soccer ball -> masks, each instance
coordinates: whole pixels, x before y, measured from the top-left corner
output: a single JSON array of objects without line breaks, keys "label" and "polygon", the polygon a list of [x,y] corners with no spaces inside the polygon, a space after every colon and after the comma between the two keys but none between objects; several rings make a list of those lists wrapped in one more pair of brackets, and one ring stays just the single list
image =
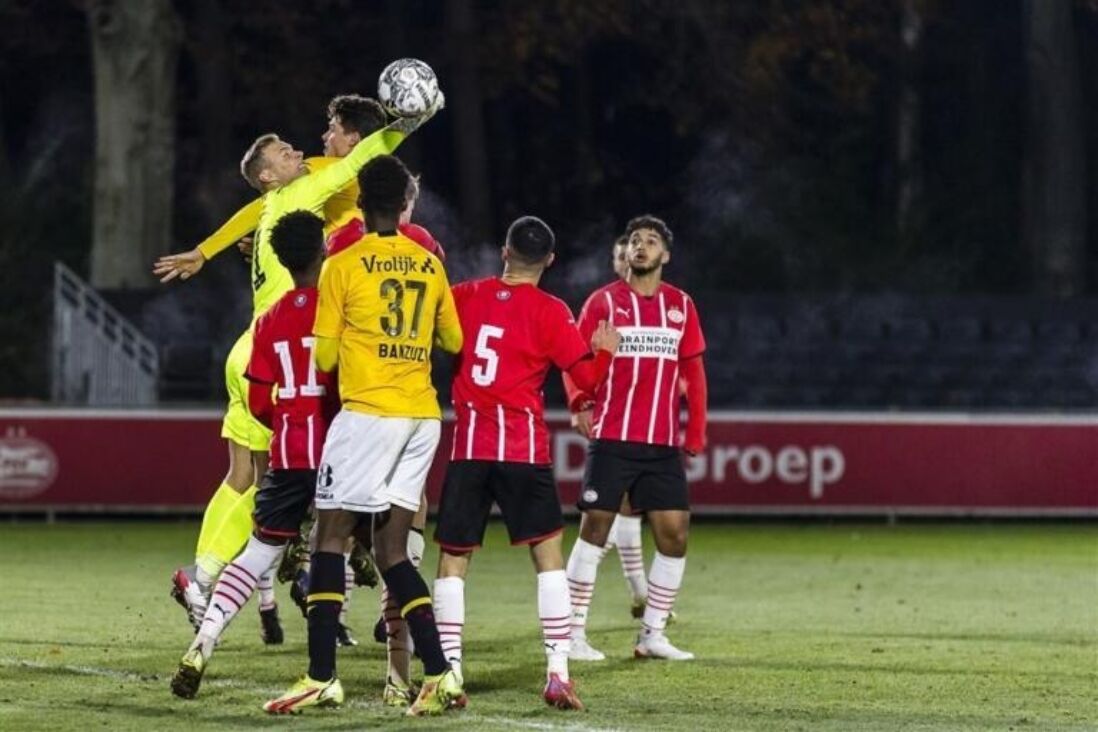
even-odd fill
[{"label": "soccer ball", "polygon": [[381,104],[389,114],[399,117],[418,117],[436,108],[441,98],[437,77],[429,65],[419,59],[403,58],[392,62],[381,73],[378,83],[378,98]]}]

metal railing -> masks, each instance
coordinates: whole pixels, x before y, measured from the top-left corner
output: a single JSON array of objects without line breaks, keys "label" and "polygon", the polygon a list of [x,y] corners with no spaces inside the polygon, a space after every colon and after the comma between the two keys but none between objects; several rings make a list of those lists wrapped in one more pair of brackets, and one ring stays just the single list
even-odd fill
[{"label": "metal railing", "polygon": [[51,364],[51,394],[54,402],[100,406],[148,405],[156,403],[159,368],[159,360],[156,346],[77,275],[61,263],[56,262],[54,276],[53,321]]}]

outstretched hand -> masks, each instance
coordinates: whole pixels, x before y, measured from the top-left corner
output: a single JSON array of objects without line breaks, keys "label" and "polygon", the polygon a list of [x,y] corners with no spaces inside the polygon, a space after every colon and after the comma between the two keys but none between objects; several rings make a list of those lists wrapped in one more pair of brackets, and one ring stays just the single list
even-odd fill
[{"label": "outstretched hand", "polygon": [[154,264],[153,274],[158,277],[163,284],[177,278],[181,280],[187,280],[201,270],[206,260],[203,254],[196,248],[185,252],[160,257]]},{"label": "outstretched hand", "polygon": [[411,117],[400,117],[388,125],[389,128],[403,133],[409,135],[420,127],[425,123],[439,111],[445,107],[445,96],[440,90],[436,103],[422,115]]},{"label": "outstretched hand", "polygon": [[238,250],[242,255],[245,261],[250,263],[252,259],[254,247],[253,237],[249,235],[241,238],[236,245]]}]

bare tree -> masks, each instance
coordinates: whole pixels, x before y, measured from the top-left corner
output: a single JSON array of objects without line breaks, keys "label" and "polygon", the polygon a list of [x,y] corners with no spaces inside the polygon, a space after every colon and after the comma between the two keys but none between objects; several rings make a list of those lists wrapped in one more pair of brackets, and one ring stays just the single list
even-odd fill
[{"label": "bare tree", "polygon": [[1073,20],[1073,4],[1068,0],[1023,0],[1023,16],[1027,78],[1027,101],[1022,192],[1022,237],[1033,258],[1035,288],[1041,294],[1064,297],[1080,294],[1085,284],[1084,253],[1086,222],[1085,196],[1086,178],[1080,74]]},{"label": "bare tree", "polygon": [[192,0],[193,20],[189,23],[187,37],[183,42],[186,54],[193,64],[195,79],[195,98],[190,102],[197,110],[196,116],[200,123],[199,138],[202,153],[198,158],[197,198],[206,217],[203,227],[211,229],[223,219],[232,204],[238,200],[240,188],[236,163],[241,153],[232,147],[233,77],[225,71],[232,66],[231,40],[229,36],[230,20],[221,0]]},{"label": "bare tree", "polygon": [[900,26],[901,49],[900,56],[901,75],[897,118],[896,157],[897,169],[896,232],[903,241],[909,239],[913,232],[918,202],[922,192],[922,173],[919,149],[921,101],[918,89],[918,61],[923,30],[922,3],[918,0],[902,0]]},{"label": "bare tree", "polygon": [[175,132],[175,80],[180,38],[179,22],[170,0],[87,0],[86,7],[93,54],[95,92],[96,143],[91,277],[93,285],[110,289],[151,285],[150,262],[168,249],[171,236]]},{"label": "bare tree", "polygon": [[475,50],[478,46],[473,8],[470,0],[452,0],[446,4],[446,26],[451,43],[449,61],[453,75],[451,79],[443,79],[443,87],[448,91],[447,104],[453,116],[454,148],[457,164],[462,213],[467,229],[477,238],[489,238],[492,234],[492,211],[485,127]]}]

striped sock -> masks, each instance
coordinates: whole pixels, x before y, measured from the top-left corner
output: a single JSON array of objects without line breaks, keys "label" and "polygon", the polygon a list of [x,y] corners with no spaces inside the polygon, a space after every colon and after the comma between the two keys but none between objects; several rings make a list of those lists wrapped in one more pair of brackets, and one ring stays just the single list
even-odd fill
[{"label": "striped sock", "polygon": [[444,655],[451,666],[460,676],[462,660],[462,640],[465,615],[464,590],[464,578],[454,576],[439,578],[434,581],[434,597],[436,621],[439,629],[440,641]]},{"label": "striped sock", "polygon": [[568,561],[567,576],[572,608],[572,637],[576,639],[586,638],[586,624],[589,607],[593,597],[599,561],[601,557],[602,549],[577,537]]},{"label": "striped sock", "polygon": [[201,645],[204,656],[209,657],[217,640],[253,593],[259,583],[259,577],[269,571],[281,552],[282,547],[267,545],[253,537],[239,557],[225,567],[215,585],[209,606],[193,645]]},{"label": "striped sock", "polygon": [[648,587],[645,575],[641,533],[641,518],[637,516],[627,516],[619,515],[615,522],[617,529],[616,533],[617,547],[623,573],[628,584],[634,601],[644,601],[648,594]]},{"label": "striped sock", "polygon": [[387,640],[387,659],[388,667],[387,676],[388,680],[399,685],[409,686],[411,682],[411,651],[410,636],[407,624],[400,614],[395,598],[391,596],[387,589],[383,586],[381,597],[382,614],[385,621]]},{"label": "striped sock", "polygon": [[563,681],[568,681],[568,655],[571,645],[570,596],[567,575],[564,569],[538,573],[538,607],[543,636],[544,649],[547,657],[547,674],[557,673]]},{"label": "striped sock", "polygon": [[412,636],[426,676],[440,675],[446,671],[448,664],[442,651],[429,588],[409,561],[404,561],[384,570],[382,574],[390,593],[396,602]]},{"label": "striped sock", "polygon": [[668,616],[673,608],[684,574],[686,557],[667,557],[657,551],[653,560],[648,582],[648,597],[642,621],[644,635],[660,633],[665,629]]}]

